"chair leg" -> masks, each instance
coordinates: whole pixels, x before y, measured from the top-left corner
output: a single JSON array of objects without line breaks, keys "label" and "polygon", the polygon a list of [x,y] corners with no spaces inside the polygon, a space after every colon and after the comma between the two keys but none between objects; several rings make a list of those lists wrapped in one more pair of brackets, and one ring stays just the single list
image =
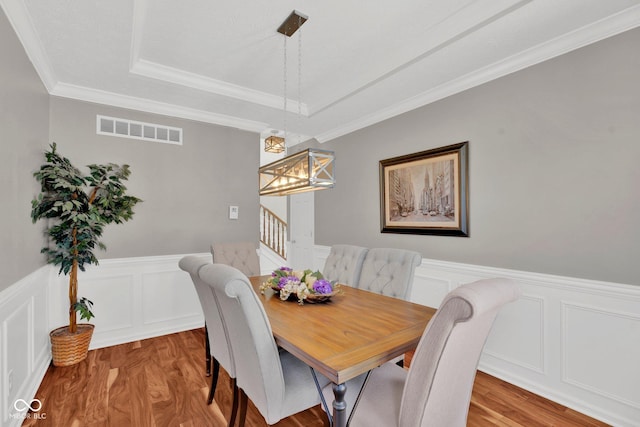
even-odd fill
[{"label": "chair leg", "polygon": [[245,423],[246,415],[247,408],[248,398],[245,392],[241,389],[239,389],[240,397],[239,419],[238,417],[239,422],[238,427],[244,427]]},{"label": "chair leg", "polygon": [[211,360],[210,345],[207,326],[205,322],[205,347],[206,355],[205,353],[206,363],[206,375],[207,377],[211,375]]},{"label": "chair leg", "polygon": [[218,377],[219,375],[220,365],[216,358],[213,358],[213,363],[214,367],[213,374],[211,381],[210,389],[207,404],[211,404],[214,398],[215,390],[216,390]]},{"label": "chair leg", "polygon": [[232,378],[231,382],[232,382],[233,389],[232,406],[230,418],[229,423],[229,427],[234,427],[236,416],[238,409],[238,404],[239,390],[237,386],[236,378]]}]

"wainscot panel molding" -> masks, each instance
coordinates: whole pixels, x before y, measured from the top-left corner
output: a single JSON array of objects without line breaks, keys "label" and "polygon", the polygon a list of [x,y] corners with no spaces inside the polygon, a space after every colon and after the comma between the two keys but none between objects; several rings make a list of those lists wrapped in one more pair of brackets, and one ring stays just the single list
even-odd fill
[{"label": "wainscot panel molding", "polygon": [[[480,360],[479,369],[549,399],[616,426],[638,426],[640,422],[640,380],[640,286],[597,281],[427,259],[423,259],[415,274],[411,298],[416,303],[437,307],[447,293],[460,285],[484,278],[504,277],[516,280],[522,291],[521,298],[503,309],[498,315]],[[331,247],[315,246],[314,251],[314,269],[322,269]]]},{"label": "wainscot panel molding", "polygon": [[[48,316],[49,287],[51,268],[47,264],[1,292],[0,293],[0,426],[20,426],[26,415],[26,410],[15,410],[14,404],[20,399],[30,402],[37,390],[51,360],[50,353]],[[23,406],[18,404],[19,409]]]},{"label": "wainscot panel molding", "polygon": [[279,267],[288,265],[286,260],[282,258],[271,249],[262,243],[261,242],[258,251],[260,263],[260,267],[261,275],[267,275],[271,274],[274,270],[279,268]]},{"label": "wainscot panel molding", "polygon": [[[204,326],[204,318],[196,292],[189,275],[178,268],[178,262],[184,255],[163,256],[100,260],[100,265],[88,267],[85,272],[79,272],[78,283],[78,295],[83,296],[94,302],[94,317],[90,322],[96,325],[90,348],[95,349],[196,328]],[[51,321],[51,329],[68,323],[66,316],[68,280],[67,276],[56,276],[52,282]],[[211,254],[194,254],[210,260]]]},{"label": "wainscot panel molding", "polygon": [[[586,414],[617,426],[637,426],[640,419],[640,370],[636,367],[640,356],[640,287],[635,286],[425,259],[416,270],[411,299],[415,302],[437,307],[447,292],[462,284],[489,277],[507,277],[518,281],[523,293],[521,298],[500,312],[485,347],[480,363],[481,370]],[[99,266],[94,266],[79,274],[79,294],[94,301],[96,318],[92,320],[96,327],[91,348],[98,348],[200,327],[205,323],[195,290],[188,275],[177,268],[181,255],[167,256],[101,260]],[[0,424],[13,427],[21,425],[24,415],[13,408],[17,398],[29,401],[33,398],[50,362],[49,331],[66,323],[67,277],[58,275],[55,267],[44,266],[0,293]],[[330,247],[315,246],[313,269],[323,269]],[[210,257],[209,253],[196,255]]]},{"label": "wainscot panel molding", "polygon": [[[96,326],[90,348],[94,349],[201,327],[204,325],[204,318],[194,287],[188,274],[179,269],[178,262],[184,255],[101,260],[99,266],[91,266],[84,272],[79,272],[79,294],[93,301],[95,317],[91,322]],[[0,426],[19,426],[27,415],[24,411],[14,410],[14,404],[19,398],[29,402],[33,399],[51,361],[49,331],[68,323],[66,315],[68,307],[68,276],[59,276],[57,268],[47,265],[0,292]],[[211,254],[195,254],[210,259]]]}]

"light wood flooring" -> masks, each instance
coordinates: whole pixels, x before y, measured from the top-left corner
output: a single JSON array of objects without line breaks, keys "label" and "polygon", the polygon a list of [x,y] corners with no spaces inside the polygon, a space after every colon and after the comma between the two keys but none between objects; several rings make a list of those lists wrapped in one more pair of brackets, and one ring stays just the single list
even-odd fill
[{"label": "light wood flooring", "polygon": [[[206,403],[209,380],[205,375],[204,362],[204,328],[91,351],[86,360],[72,367],[59,368],[50,366],[35,397],[43,401],[40,412],[46,419],[26,419],[23,426],[86,427],[109,426],[117,427],[176,426],[188,427],[205,426],[224,427],[229,416],[231,401],[230,379],[222,369],[214,402],[208,407]],[[605,424],[478,371],[474,387],[467,426],[607,426]],[[277,423],[276,427],[320,427],[324,425],[324,412],[318,406]],[[258,411],[249,403],[246,427],[267,426]]]}]

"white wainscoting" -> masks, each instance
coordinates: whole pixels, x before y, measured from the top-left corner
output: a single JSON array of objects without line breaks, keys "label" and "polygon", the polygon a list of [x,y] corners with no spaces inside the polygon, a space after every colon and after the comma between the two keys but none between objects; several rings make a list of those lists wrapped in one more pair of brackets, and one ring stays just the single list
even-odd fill
[{"label": "white wainscoting", "polygon": [[22,424],[22,413],[14,410],[14,404],[18,398],[30,402],[37,390],[50,362],[48,311],[50,267],[44,266],[0,293],[0,426],[18,426]]},{"label": "white wainscoting", "polygon": [[[203,313],[193,284],[188,274],[178,268],[178,262],[184,255],[101,260],[99,266],[92,266],[79,273],[79,283],[78,296],[83,296],[94,302],[94,317],[90,322],[96,325],[90,348],[94,349],[196,328],[204,325]],[[68,280],[67,276],[55,276],[51,286],[51,328],[67,324],[66,316]],[[211,254],[196,254],[209,259]]]},{"label": "white wainscoting", "polygon": [[[616,426],[640,426],[640,286],[611,283],[424,259],[416,270],[411,301],[437,308],[447,292],[462,284],[485,278],[506,277],[517,281],[523,293],[519,300],[507,306],[499,313],[485,347],[479,367],[483,371],[557,402]],[[322,269],[331,248],[317,245],[314,252],[314,269]]]},{"label": "white wainscoting", "polygon": [[262,275],[266,275],[271,274],[271,272],[280,267],[286,265],[288,265],[286,260],[281,257],[272,250],[262,243],[261,242],[258,251],[260,262],[260,269]]},{"label": "white wainscoting", "polygon": [[[91,322],[96,326],[91,343],[91,349],[99,348],[201,327],[205,324],[204,319],[196,292],[188,274],[179,269],[178,262],[183,255],[101,260],[99,266],[92,266],[79,273],[79,294],[93,301],[95,317]],[[48,264],[0,293],[0,426],[20,426],[23,419],[13,406],[16,399],[23,399],[29,402],[34,396],[51,361],[49,337],[50,330],[68,323],[68,276],[57,276],[57,270]],[[196,254],[210,258],[211,254]]]},{"label": "white wainscoting", "polygon": [[[639,426],[640,419],[640,287],[424,259],[416,271],[412,295],[413,302],[437,307],[447,292],[462,284],[488,277],[508,277],[517,281],[523,292],[521,299],[501,310],[488,340],[480,364],[480,369],[550,399],[617,426]],[[178,261],[183,255],[102,260],[99,266],[89,268],[79,276],[79,294],[94,301],[96,318],[92,321],[96,326],[91,348],[98,348],[200,327],[205,323],[198,300],[189,276],[178,268]],[[67,279],[50,266],[45,266],[0,293],[0,419],[3,426],[19,426],[23,419],[15,417],[13,405],[16,399],[30,400],[34,396],[50,362],[49,330],[67,323]],[[315,246],[313,269],[322,269],[330,247]]]}]

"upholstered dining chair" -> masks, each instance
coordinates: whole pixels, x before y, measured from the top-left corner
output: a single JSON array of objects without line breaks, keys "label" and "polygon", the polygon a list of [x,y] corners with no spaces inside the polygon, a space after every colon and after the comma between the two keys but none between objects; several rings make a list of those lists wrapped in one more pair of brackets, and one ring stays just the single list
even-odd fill
[{"label": "upholstered dining chair", "polygon": [[[229,265],[235,267],[248,276],[260,275],[260,264],[259,257],[256,250],[256,243],[245,241],[237,242],[219,242],[212,244],[210,248],[212,256],[213,262]],[[209,348],[208,333],[205,338],[205,346]],[[209,375],[209,370],[206,374]]]},{"label": "upholstered dining chair", "polygon": [[[240,395],[239,426],[243,427],[246,415],[247,399],[249,397],[270,426],[284,418],[317,405],[321,402],[319,390],[315,384],[311,368],[287,352],[278,350],[267,315],[247,277],[235,268],[220,264],[213,264],[202,267],[199,273],[201,279],[213,289],[220,306],[235,363],[237,380]],[[324,376],[318,375],[319,386],[323,387],[330,382]]]},{"label": "upholstered dining chair", "polygon": [[237,409],[237,390],[235,366],[226,334],[224,324],[216,297],[211,288],[200,279],[199,273],[200,269],[207,265],[213,265],[210,260],[195,256],[185,256],[179,262],[179,267],[190,274],[200,301],[205,316],[206,346],[207,355],[210,365],[212,357],[214,368],[207,403],[212,403],[217,385],[220,364],[231,378],[234,389],[232,407],[229,426],[234,426]]},{"label": "upholstered dining chair", "polygon": [[358,283],[363,262],[368,249],[363,247],[350,245],[338,244],[331,247],[330,252],[325,262],[322,272],[325,279],[347,285],[354,286]]},{"label": "upholstered dining chair", "polygon": [[[389,427],[465,427],[472,390],[480,355],[495,318],[501,307],[517,298],[519,294],[518,288],[513,281],[506,279],[485,279],[459,287],[447,295],[427,327],[419,343],[408,371],[392,363],[387,363],[372,371],[350,416],[350,427],[384,426]],[[347,383],[347,401],[355,402],[359,384]],[[332,387],[325,387],[323,392],[326,397],[332,396]]]},{"label": "upholstered dining chair", "polygon": [[219,242],[211,245],[211,251],[214,263],[226,264],[236,268],[247,276],[255,276],[260,275],[260,264],[259,257],[256,250],[256,244],[252,242]]},{"label": "upholstered dining chair", "polygon": [[416,267],[421,263],[422,258],[420,253],[406,250],[391,248],[371,248],[367,252],[363,262],[360,275],[356,287],[378,293],[387,296],[408,300],[410,296],[412,285]]}]

